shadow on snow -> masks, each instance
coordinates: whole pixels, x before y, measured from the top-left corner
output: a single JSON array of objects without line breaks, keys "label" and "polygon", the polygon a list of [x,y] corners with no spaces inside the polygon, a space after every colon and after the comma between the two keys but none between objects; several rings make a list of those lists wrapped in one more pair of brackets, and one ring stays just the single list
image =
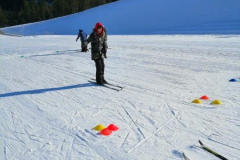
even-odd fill
[{"label": "shadow on snow", "polygon": [[33,90],[23,91],[19,91],[7,93],[0,94],[0,97],[7,97],[16,96],[30,94],[39,94],[52,91],[66,90],[70,89],[79,88],[87,87],[96,86],[96,84],[92,83],[83,83],[85,84],[80,84],[68,86],[60,87],[53,88],[39,89]]},{"label": "shadow on snow", "polygon": [[78,53],[82,51],[79,49],[75,49],[77,50],[67,50],[57,51],[54,53],[50,54],[36,55],[32,55],[28,57],[33,57],[48,56],[52,56],[66,54]]}]

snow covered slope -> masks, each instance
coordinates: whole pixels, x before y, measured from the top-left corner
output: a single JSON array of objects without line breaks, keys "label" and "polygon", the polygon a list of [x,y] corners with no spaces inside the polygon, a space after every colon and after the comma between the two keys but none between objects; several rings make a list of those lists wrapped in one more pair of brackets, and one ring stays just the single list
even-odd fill
[{"label": "snow covered slope", "polygon": [[0,29],[6,33],[25,35],[43,35],[47,34],[70,35],[75,35],[78,33],[78,29],[83,29],[89,34],[96,23],[97,22],[102,22],[108,30],[109,34],[166,34],[240,34],[240,0],[162,0],[123,0],[117,2],[102,6],[75,14],[42,22],[17,26]]},{"label": "snow covered slope", "polygon": [[[113,48],[108,50],[108,57],[105,61],[106,65],[105,78],[109,81],[125,86],[123,90],[119,92],[92,84],[87,81],[95,76],[95,69],[94,62],[90,60],[90,53],[82,53],[78,51],[80,44],[75,42],[76,36],[39,36],[13,37],[0,35],[1,48],[0,55],[0,160],[7,160],[90,160],[183,160],[182,151],[192,160],[218,160],[218,158],[203,150],[198,143],[199,139],[216,151],[231,160],[239,160],[240,154],[240,71],[240,36],[109,36],[109,45]],[[91,129],[99,124],[107,125],[111,123],[117,125],[120,129],[109,136],[103,136]],[[200,97],[205,94],[211,99],[199,104],[192,104],[192,100]],[[209,103],[218,98],[223,104],[214,106]],[[228,82],[232,78],[236,78],[238,82]]]}]

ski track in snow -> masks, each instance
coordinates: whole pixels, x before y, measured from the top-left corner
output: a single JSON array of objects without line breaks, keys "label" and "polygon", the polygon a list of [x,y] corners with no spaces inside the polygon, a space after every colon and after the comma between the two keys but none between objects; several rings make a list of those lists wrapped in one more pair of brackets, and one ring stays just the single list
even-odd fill
[{"label": "ski track in snow", "polygon": [[[74,42],[75,36],[57,36],[11,37],[0,35],[1,43],[5,46],[1,48],[0,112],[0,143],[0,159],[16,159],[20,160],[31,159],[127,159],[183,159],[182,151],[191,159],[218,159],[201,149],[197,143],[199,139],[225,157],[236,160],[240,157],[240,107],[240,96],[239,91],[240,81],[232,83],[227,81],[232,78],[240,78],[240,49],[239,45],[240,37],[233,35],[225,38],[220,35],[190,36],[186,35],[158,36],[109,36],[109,46],[113,48],[108,50],[108,57],[105,61],[106,65],[105,77],[108,81],[125,86],[123,90],[119,92],[92,84],[87,81],[95,76],[95,68],[94,63],[90,58],[90,52],[84,53],[78,51],[80,44]],[[118,126],[119,130],[106,137],[91,129],[100,124],[107,126],[112,123]],[[193,104],[191,101],[205,94],[211,98],[201,104]],[[218,106],[210,105],[211,101],[216,99],[222,100],[223,105]]]}]

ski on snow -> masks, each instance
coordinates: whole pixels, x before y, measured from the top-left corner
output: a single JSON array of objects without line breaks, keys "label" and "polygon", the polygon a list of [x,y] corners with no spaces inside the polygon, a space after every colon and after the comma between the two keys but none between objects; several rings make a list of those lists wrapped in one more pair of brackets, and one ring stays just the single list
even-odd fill
[{"label": "ski on snow", "polygon": [[[105,84],[101,85],[97,84],[95,80],[88,80],[88,82],[94,83],[98,85],[98,86],[102,86],[116,91],[120,91],[124,88],[120,88],[118,87],[119,88],[114,88],[114,86],[109,86],[111,85]],[[115,87],[116,87],[116,86],[115,85]]]},{"label": "ski on snow", "polygon": [[184,152],[183,155],[184,160],[190,160],[185,154]]},{"label": "ski on snow", "polygon": [[[107,83],[104,84],[108,85],[113,86],[118,88],[122,90],[124,87],[119,85],[107,82]],[[93,81],[97,81],[95,79],[91,79]]]},{"label": "ski on snow", "polygon": [[216,152],[212,150],[205,145],[199,140],[199,142],[202,148],[207,151],[219,158],[223,160],[229,160]]}]

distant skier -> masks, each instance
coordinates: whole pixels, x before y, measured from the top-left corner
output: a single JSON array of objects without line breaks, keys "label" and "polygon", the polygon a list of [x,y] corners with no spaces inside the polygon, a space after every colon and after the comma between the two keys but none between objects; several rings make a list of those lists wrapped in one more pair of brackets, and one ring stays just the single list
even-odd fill
[{"label": "distant skier", "polygon": [[101,23],[97,23],[95,26],[95,27],[90,35],[84,43],[84,47],[88,48],[87,47],[88,43],[92,42],[91,43],[91,59],[95,61],[96,71],[96,82],[101,85],[108,82],[104,79],[104,70],[105,66],[104,62],[104,58],[108,58],[107,57],[106,55],[108,46],[107,45],[107,31]]},{"label": "distant skier", "polygon": [[87,38],[87,34],[81,29],[79,29],[78,38],[77,36],[76,42],[80,37],[81,43],[81,50],[82,48],[81,52],[87,52],[88,50],[88,49],[84,47],[84,42]]}]

